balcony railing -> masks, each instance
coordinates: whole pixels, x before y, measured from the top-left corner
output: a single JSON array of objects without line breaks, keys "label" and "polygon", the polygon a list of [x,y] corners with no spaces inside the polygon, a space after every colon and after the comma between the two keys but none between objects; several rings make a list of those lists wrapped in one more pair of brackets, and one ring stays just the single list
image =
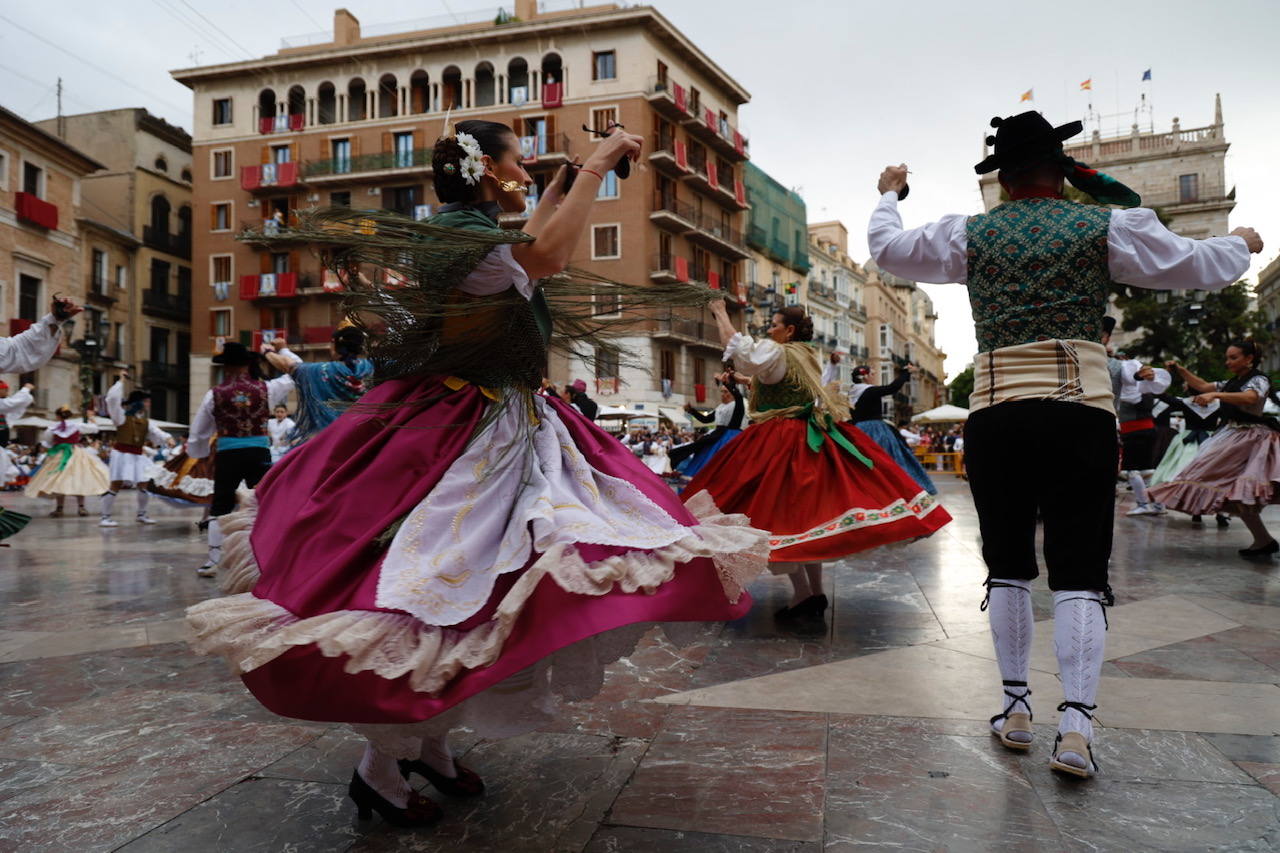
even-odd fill
[{"label": "balcony railing", "polygon": [[148,247],[187,259],[191,258],[191,238],[189,233],[172,234],[163,229],[146,224],[143,229],[143,241]]},{"label": "balcony railing", "polygon": [[650,217],[662,225],[665,221],[668,225],[677,226],[677,230],[687,231],[689,227],[694,226],[698,218],[696,211],[692,206],[671,196],[655,192],[653,202],[653,211]]},{"label": "balcony railing", "polygon": [[299,178],[299,164],[290,162],[285,163],[245,166],[241,168],[241,186],[243,190],[250,191],[267,188],[285,188],[297,185]]},{"label": "balcony railing", "polygon": [[189,380],[189,365],[150,361],[143,361],[143,380],[148,385],[187,385]]},{"label": "balcony railing", "polygon": [[1219,202],[1229,199],[1231,195],[1222,184],[1213,183],[1198,186],[1189,191],[1184,191],[1180,188],[1161,192],[1147,193],[1141,193],[1143,207],[1167,207],[1185,204],[1195,204]]},{"label": "balcony railing", "polygon": [[298,274],[293,272],[240,276],[239,295],[242,300],[251,300],[260,298],[281,297],[295,297],[298,292]]},{"label": "balcony railing", "polygon": [[665,283],[686,282],[690,281],[689,264],[686,258],[667,253],[659,253],[652,258],[650,268],[650,276],[653,280]]},{"label": "balcony railing", "polygon": [[57,206],[29,193],[20,191],[15,193],[15,212],[18,219],[23,222],[56,231],[58,224],[58,210]]},{"label": "balcony railing", "polygon": [[143,311],[189,322],[191,314],[191,300],[189,292],[172,293],[165,291],[149,288],[143,291]]},{"label": "balcony railing", "polygon": [[281,114],[273,116],[259,118],[259,134],[268,134],[302,130],[305,122],[304,114]]},{"label": "balcony railing", "polygon": [[669,77],[662,80],[655,76],[648,79],[646,90],[647,97],[651,105],[661,113],[671,118],[682,119],[690,116],[687,90],[682,86],[673,82]]},{"label": "balcony railing", "polygon": [[323,178],[358,175],[364,173],[388,171],[402,169],[425,169],[430,172],[433,148],[415,148],[409,151],[384,152],[348,157],[308,161],[302,164],[302,175],[303,179],[314,178]]}]

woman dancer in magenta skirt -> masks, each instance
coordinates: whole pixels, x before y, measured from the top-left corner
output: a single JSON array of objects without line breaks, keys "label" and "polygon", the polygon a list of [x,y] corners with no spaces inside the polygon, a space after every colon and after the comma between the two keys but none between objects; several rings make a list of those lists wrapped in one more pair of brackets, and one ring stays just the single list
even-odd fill
[{"label": "woman dancer in magenta skirt", "polygon": [[[355,284],[348,305],[358,323],[367,318],[376,385],[351,409],[275,465],[240,512],[227,517],[224,562],[232,595],[202,603],[188,611],[198,650],[225,655],[264,706],[287,717],[351,723],[370,740],[348,790],[362,818],[376,811],[395,825],[423,826],[440,818],[440,806],[413,791],[406,779],[417,773],[447,795],[476,796],[485,790],[479,776],[452,759],[446,733],[463,725],[489,738],[516,734],[548,723],[559,701],[591,697],[602,686],[603,666],[629,653],[648,626],[738,618],[751,606],[743,586],[767,564],[766,534],[719,512],[705,494],[685,505],[629,451],[563,401],[538,394],[559,311],[591,310],[592,300],[568,289],[588,277],[559,275],[585,227],[603,173],[623,157],[638,157],[642,139],[618,131],[600,142],[566,194],[562,168],[522,232],[498,228],[497,213],[523,210],[527,183],[517,137],[505,125],[468,120],[436,143],[432,168],[441,212],[423,224],[389,214],[329,211],[288,236],[313,241],[357,283],[356,266],[374,263],[396,274]],[[583,334],[587,313],[565,320],[571,334]],[[608,294],[626,300],[643,286],[618,286]],[[689,288],[688,298],[706,300],[705,291]]]}]

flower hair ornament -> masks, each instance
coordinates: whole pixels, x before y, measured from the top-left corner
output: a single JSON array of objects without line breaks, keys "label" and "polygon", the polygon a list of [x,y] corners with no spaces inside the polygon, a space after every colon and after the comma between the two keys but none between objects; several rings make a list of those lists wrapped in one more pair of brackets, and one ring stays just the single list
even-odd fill
[{"label": "flower hair ornament", "polygon": [[476,185],[485,173],[485,167],[483,161],[483,153],[478,142],[473,135],[463,132],[458,132],[454,137],[463,151],[464,155],[457,167],[466,183],[472,186]]}]

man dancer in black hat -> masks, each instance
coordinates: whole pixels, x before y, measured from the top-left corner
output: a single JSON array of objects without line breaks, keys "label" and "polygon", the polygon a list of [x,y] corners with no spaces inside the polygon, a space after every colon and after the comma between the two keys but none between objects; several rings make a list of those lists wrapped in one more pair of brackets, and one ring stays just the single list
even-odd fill
[{"label": "man dancer in black hat", "polygon": [[273,407],[285,403],[294,385],[290,376],[283,375],[268,381],[261,378],[261,356],[238,342],[228,341],[221,352],[213,357],[212,363],[223,366],[224,380],[206,393],[192,423],[188,444],[188,455],[197,459],[209,456],[211,439],[217,437],[213,492],[208,530],[208,559],[196,572],[202,577],[215,577],[220,560],[223,537],[219,519],[237,508],[236,492],[241,482],[253,489],[271,465],[270,440],[266,427]]},{"label": "man dancer in black hat", "polygon": [[116,496],[120,490],[131,487],[137,490],[136,521],[141,524],[155,524],[146,512],[151,494],[146,487],[150,481],[148,471],[150,460],[144,453],[144,447],[149,441],[158,447],[171,446],[174,442],[172,438],[149,420],[150,392],[135,388],[125,397],[124,384],[129,375],[127,370],[122,372],[104,398],[108,415],[115,425],[116,431],[108,462],[111,482],[110,488],[100,499],[101,516],[99,527],[115,527],[119,525],[112,517]]},{"label": "man dancer in black hat", "polygon": [[[1035,540],[1037,513],[1043,518],[1045,562],[1054,599],[1054,638],[1065,697],[1051,768],[1085,778],[1096,770],[1089,747],[1105,638],[1102,605],[1112,600],[1107,571],[1112,539],[1117,441],[1112,386],[1101,336],[1110,280],[1155,289],[1220,289],[1238,280],[1263,244],[1254,230],[1240,227],[1229,236],[1192,241],[1169,232],[1128,188],[1065,156],[1061,142],[1082,131],[1079,121],[1055,128],[1035,111],[992,121],[994,153],[975,168],[980,175],[997,169],[1009,201],[977,216],[953,215],[915,230],[904,230],[896,206],[906,186],[906,165],[884,169],[877,186],[881,196],[867,235],[872,256],[883,270],[917,281],[968,285],[979,349],[965,435],[966,465],[982,534],[992,635],[1003,682],[1002,711],[991,719],[992,730],[1007,748],[1027,750],[1032,740],[1028,679],[1033,626],[1030,583],[1038,574]],[[1065,449],[1056,477],[1041,481],[1026,475],[1026,460],[1037,457],[1047,443]],[[1102,204],[1130,205],[1125,210],[1064,200],[1064,178]]]}]

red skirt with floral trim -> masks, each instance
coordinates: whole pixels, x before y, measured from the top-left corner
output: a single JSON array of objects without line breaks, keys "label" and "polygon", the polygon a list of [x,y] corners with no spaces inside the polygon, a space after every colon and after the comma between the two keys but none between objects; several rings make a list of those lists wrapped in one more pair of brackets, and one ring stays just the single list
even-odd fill
[{"label": "red skirt with floral trim", "polygon": [[816,452],[807,444],[808,421],[796,418],[777,418],[752,426],[723,447],[686,487],[684,494],[693,496],[706,489],[721,511],[748,515],[753,527],[770,531],[771,562],[814,562],[838,559],[860,551],[931,534],[952,519],[945,509],[904,472],[876,442],[851,424],[842,422],[832,425],[872,463],[870,467],[828,436]]}]

